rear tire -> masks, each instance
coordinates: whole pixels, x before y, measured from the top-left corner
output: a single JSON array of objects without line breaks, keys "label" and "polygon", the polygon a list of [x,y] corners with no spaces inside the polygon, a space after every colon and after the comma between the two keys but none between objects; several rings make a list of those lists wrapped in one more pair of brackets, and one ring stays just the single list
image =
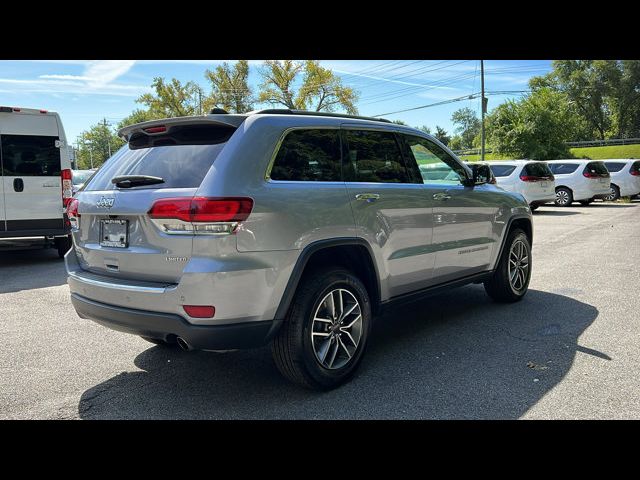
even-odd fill
[{"label": "rear tire", "polygon": [[55,246],[57,250],[58,254],[60,258],[64,258],[64,255],[71,249],[72,243],[71,234],[66,237],[59,237],[55,239]]},{"label": "rear tire", "polygon": [[531,275],[532,261],[530,242],[523,230],[517,228],[510,231],[496,269],[492,277],[483,283],[487,294],[495,301],[501,303],[511,303],[521,300],[527,292]]},{"label": "rear tire", "polygon": [[555,205],[563,207],[569,207],[573,201],[573,196],[571,191],[567,188],[563,187],[556,188],[556,194]]},{"label": "rear tire", "polygon": [[610,187],[611,193],[603,198],[603,200],[612,202],[618,200],[620,197],[620,191],[619,187],[611,183]]},{"label": "rear tire", "polygon": [[272,343],[272,354],[277,368],[288,380],[307,388],[319,390],[329,390],[346,382],[355,372],[363,356],[371,329],[371,307],[368,293],[362,282],[349,271],[339,267],[329,267],[316,270],[303,277],[282,326]]}]

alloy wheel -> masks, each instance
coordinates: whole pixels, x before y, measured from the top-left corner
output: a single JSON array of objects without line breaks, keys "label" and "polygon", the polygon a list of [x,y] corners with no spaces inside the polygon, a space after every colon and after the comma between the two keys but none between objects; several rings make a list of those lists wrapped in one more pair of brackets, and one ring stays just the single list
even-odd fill
[{"label": "alloy wheel", "polygon": [[564,190],[560,190],[556,192],[556,201],[558,204],[563,206],[568,204],[569,200],[569,193]]},{"label": "alloy wheel", "polygon": [[509,254],[508,273],[511,286],[515,292],[519,292],[523,290],[526,284],[529,272],[529,254],[527,245],[521,240],[516,240],[512,245]]}]

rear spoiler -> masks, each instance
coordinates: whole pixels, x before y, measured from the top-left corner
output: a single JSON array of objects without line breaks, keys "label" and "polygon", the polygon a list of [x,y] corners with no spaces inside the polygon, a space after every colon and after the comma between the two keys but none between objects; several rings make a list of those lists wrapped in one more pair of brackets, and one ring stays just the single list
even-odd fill
[{"label": "rear spoiler", "polygon": [[242,124],[247,117],[246,115],[217,115],[197,116],[179,117],[148,121],[131,125],[124,127],[118,131],[118,135],[128,142],[134,132],[147,133],[145,129],[164,126],[169,130],[172,126],[181,125],[217,125],[236,128]]}]

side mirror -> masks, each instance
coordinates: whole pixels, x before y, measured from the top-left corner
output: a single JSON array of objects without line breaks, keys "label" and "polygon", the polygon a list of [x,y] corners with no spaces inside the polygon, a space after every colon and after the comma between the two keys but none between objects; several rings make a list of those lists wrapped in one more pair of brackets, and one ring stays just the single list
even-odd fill
[{"label": "side mirror", "polygon": [[482,185],[490,182],[493,176],[489,165],[481,163],[473,163],[469,165],[473,173],[473,177],[472,181],[470,181],[468,186]]}]

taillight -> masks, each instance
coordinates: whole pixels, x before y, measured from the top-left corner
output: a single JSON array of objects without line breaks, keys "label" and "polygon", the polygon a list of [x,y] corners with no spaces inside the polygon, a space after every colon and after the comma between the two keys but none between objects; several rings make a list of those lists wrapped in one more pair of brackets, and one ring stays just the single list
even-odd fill
[{"label": "taillight", "polygon": [[148,213],[149,217],[167,233],[179,234],[189,233],[212,234],[229,234],[234,233],[239,223],[247,219],[252,210],[254,200],[245,197],[219,198],[196,197],[192,198],[174,198],[160,199],[154,203]]},{"label": "taillight", "polygon": [[588,172],[590,171],[585,171],[584,173],[583,171],[583,176],[587,178],[598,178],[602,175],[596,173]]},{"label": "taillight", "polygon": [[73,196],[72,185],[72,171],[69,169],[65,169],[61,171],[62,187],[62,192],[63,206],[67,206]]},{"label": "taillight", "polygon": [[70,226],[76,230],[79,226],[79,220],[80,216],[78,212],[78,208],[79,204],[78,200],[74,198],[71,198],[66,208],[66,212]]},{"label": "taillight", "polygon": [[183,305],[183,308],[188,315],[195,318],[213,318],[215,314],[215,306],[193,305]]},{"label": "taillight", "polygon": [[636,176],[640,176],[640,170],[631,170],[630,173],[631,175]]},{"label": "taillight", "polygon": [[155,126],[153,127],[148,127],[143,129],[145,132],[149,134],[160,133],[166,132],[167,128],[166,126]]},{"label": "taillight", "polygon": [[527,175],[520,175],[520,179],[525,182],[536,182],[540,180],[540,177]]}]

